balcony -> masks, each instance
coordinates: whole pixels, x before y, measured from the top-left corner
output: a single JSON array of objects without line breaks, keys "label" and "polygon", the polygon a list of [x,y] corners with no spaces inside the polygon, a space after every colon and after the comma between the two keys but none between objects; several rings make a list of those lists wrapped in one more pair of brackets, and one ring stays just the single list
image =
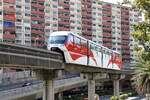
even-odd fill
[{"label": "balcony", "polygon": [[102,8],[111,9],[113,7],[110,5],[102,5]]},{"label": "balcony", "polygon": [[102,15],[103,14],[111,15],[113,13],[110,11],[102,11]]},{"label": "balcony", "polygon": [[112,23],[110,22],[111,23],[107,22],[102,22],[102,25],[108,26],[112,26]]},{"label": "balcony", "polygon": [[81,23],[82,27],[88,28],[92,28],[92,24],[86,23],[82,23],[82,25]]},{"label": "balcony", "polygon": [[107,20],[111,21],[113,19],[110,17],[102,17],[103,20]]},{"label": "balcony", "polygon": [[31,46],[36,47],[41,47],[45,46],[45,44],[39,43],[32,43]]},{"label": "balcony", "polygon": [[[88,19],[82,18],[82,24],[86,24],[87,25],[88,23],[88,25],[92,25],[92,19]],[[84,21],[84,22],[83,23],[83,21]],[[89,23],[90,23],[91,24],[89,24]]]},{"label": "balcony", "polygon": [[9,12],[15,13],[15,7],[13,6],[5,6],[3,7],[4,11]]},{"label": "balcony", "polygon": [[3,34],[3,38],[6,39],[15,39],[16,35],[15,37],[15,34]]},{"label": "balcony", "polygon": [[103,32],[103,34],[102,32],[103,36],[110,36],[108,37],[112,36],[112,34],[107,32]]},{"label": "balcony", "polygon": [[31,6],[34,7],[41,9],[44,9],[45,8],[44,5],[37,4],[33,4],[32,2]]},{"label": "balcony", "polygon": [[112,42],[112,39],[104,38],[103,37],[103,41],[106,42]]},{"label": "balcony", "polygon": [[61,18],[65,18],[69,19],[70,17],[70,15],[59,14],[58,17]]},{"label": "balcony", "polygon": [[35,20],[38,21],[36,20],[40,21],[44,20],[44,18],[38,17],[31,17],[31,20]]},{"label": "balcony", "polygon": [[58,30],[61,31],[70,31],[70,28],[60,27],[58,27]]},{"label": "balcony", "polygon": [[46,13],[39,11],[31,11],[31,14],[40,15],[44,15]]},{"label": "balcony", "polygon": [[46,39],[43,37],[31,37],[31,39],[37,42],[38,41],[44,41]]},{"label": "balcony", "polygon": [[124,59],[130,59],[130,55],[125,55],[121,57]]},{"label": "balcony", "polygon": [[58,24],[69,25],[70,25],[70,22],[68,21],[59,21]]},{"label": "balcony", "polygon": [[39,30],[31,30],[31,33],[40,34],[44,34],[44,32]]},{"label": "balcony", "polygon": [[122,48],[130,49],[130,46],[126,45],[121,45]]},{"label": "balcony", "polygon": [[112,44],[110,43],[105,44],[107,43],[103,44],[103,46],[110,48],[112,48]]},{"label": "balcony", "polygon": [[15,31],[15,27],[3,27],[4,29],[2,30],[7,31]]},{"label": "balcony", "polygon": [[31,27],[42,29],[46,26],[42,24],[32,24]]},{"label": "balcony", "polygon": [[40,2],[45,2],[45,0],[36,0]]},{"label": "balcony", "polygon": [[16,0],[3,0],[3,2],[8,3],[15,3]]},{"label": "balcony", "polygon": [[91,38],[93,37],[89,36],[84,35],[85,38],[91,40],[93,39]]},{"label": "balcony", "polygon": [[122,29],[121,28],[121,32],[128,33],[130,33],[130,30]]},{"label": "balcony", "polygon": [[15,14],[6,14],[8,15],[4,15],[3,19],[4,17],[4,20],[15,21],[16,17],[15,19]]},{"label": "balcony", "polygon": [[124,39],[129,39],[131,37],[128,35],[121,35],[121,38]]},{"label": "balcony", "polygon": [[102,28],[103,30],[112,31],[112,28],[103,28],[105,27]]},{"label": "balcony", "polygon": [[0,10],[4,9],[3,8],[3,6],[0,6]]},{"label": "balcony", "polygon": [[130,50],[125,50],[121,52],[124,54],[129,55],[130,55]]},{"label": "balcony", "polygon": [[67,10],[58,8],[58,11],[61,12],[65,12],[70,13],[70,10]]},{"label": "balcony", "polygon": [[92,13],[82,12],[82,16],[92,16]]},{"label": "balcony", "polygon": [[65,7],[70,7],[70,5],[62,2],[60,2],[57,4]]}]

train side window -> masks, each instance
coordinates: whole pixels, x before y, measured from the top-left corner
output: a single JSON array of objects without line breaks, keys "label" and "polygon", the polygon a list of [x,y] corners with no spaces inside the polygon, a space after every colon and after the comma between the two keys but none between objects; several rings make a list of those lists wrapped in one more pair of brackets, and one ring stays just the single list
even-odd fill
[{"label": "train side window", "polygon": [[111,55],[111,52],[107,50],[107,54],[110,55]]},{"label": "train side window", "polygon": [[100,48],[100,52],[103,52],[103,48],[101,46]]},{"label": "train side window", "polygon": [[67,40],[71,43],[73,43],[73,38],[74,36],[73,35],[69,35],[69,40]]},{"label": "train side window", "polygon": [[95,50],[99,52],[100,50],[100,48],[97,44],[95,47]]},{"label": "train side window", "polygon": [[87,41],[82,39],[81,40],[81,46],[83,47],[87,47]]},{"label": "train side window", "polygon": [[96,50],[95,49],[95,45],[91,43],[90,44],[90,49]]},{"label": "train side window", "polygon": [[75,38],[74,36],[74,41],[76,45],[80,45],[81,44],[80,41],[81,43],[80,38],[76,37]]}]

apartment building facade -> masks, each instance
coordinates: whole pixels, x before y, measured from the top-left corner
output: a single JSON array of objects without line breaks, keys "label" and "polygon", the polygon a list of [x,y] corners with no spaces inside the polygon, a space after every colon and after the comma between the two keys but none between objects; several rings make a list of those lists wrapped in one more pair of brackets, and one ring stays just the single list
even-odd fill
[{"label": "apartment building facade", "polygon": [[32,46],[42,47],[47,39],[50,33],[54,31],[72,31],[77,33],[83,36],[88,39],[92,40],[102,45],[119,52],[122,54],[123,61],[126,63],[130,63],[134,57],[133,52],[133,45],[134,41],[130,33],[133,31],[132,24],[138,23],[138,11],[130,7],[113,4],[99,0],[0,0],[0,41]]}]

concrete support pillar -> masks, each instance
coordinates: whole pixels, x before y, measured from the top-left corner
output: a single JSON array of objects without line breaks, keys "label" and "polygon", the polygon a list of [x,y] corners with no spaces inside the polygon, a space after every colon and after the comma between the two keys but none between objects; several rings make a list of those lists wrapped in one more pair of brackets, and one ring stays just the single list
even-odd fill
[{"label": "concrete support pillar", "polygon": [[79,76],[81,76],[81,78],[86,79],[88,79],[88,100],[95,100],[95,80],[99,80],[109,78],[107,74],[105,73],[83,73]]},{"label": "concrete support pillar", "polygon": [[58,93],[58,100],[63,100],[63,93]]},{"label": "concrete support pillar", "polygon": [[35,73],[38,78],[44,80],[45,82],[43,90],[43,100],[54,100],[54,95],[55,97],[54,90],[54,85],[53,81],[55,77],[56,79],[57,74],[56,76],[57,72],[56,70],[46,70],[42,69],[44,70],[34,70]]},{"label": "concrete support pillar", "polygon": [[119,96],[120,95],[119,92],[119,80],[113,80],[114,92],[114,96]]},{"label": "concrete support pillar", "polygon": [[45,84],[43,90],[43,100],[55,100],[54,97],[54,89],[53,80],[45,80]]},{"label": "concrete support pillar", "polygon": [[95,93],[95,80],[88,80],[88,100],[96,100],[94,99]]}]

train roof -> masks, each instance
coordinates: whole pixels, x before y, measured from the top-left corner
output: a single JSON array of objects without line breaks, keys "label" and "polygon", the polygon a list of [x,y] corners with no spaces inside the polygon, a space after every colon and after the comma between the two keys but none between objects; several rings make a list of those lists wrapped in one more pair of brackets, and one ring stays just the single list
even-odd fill
[{"label": "train roof", "polygon": [[50,36],[54,36],[58,35],[56,36],[61,35],[67,35],[71,33],[72,34],[75,36],[76,36],[85,40],[88,40],[83,37],[73,32],[69,31],[56,31],[58,32],[54,32],[50,34]]},{"label": "train roof", "polygon": [[67,31],[55,31],[57,32],[53,32],[49,35],[51,36],[62,35],[67,35],[71,33],[72,34],[85,40],[87,40],[91,43],[96,44],[94,45],[101,46],[103,48],[104,48],[109,51],[112,51],[116,53],[120,54],[120,53],[114,50],[110,49],[106,47],[96,43],[83,37],[79,35],[74,33],[75,32]]}]

